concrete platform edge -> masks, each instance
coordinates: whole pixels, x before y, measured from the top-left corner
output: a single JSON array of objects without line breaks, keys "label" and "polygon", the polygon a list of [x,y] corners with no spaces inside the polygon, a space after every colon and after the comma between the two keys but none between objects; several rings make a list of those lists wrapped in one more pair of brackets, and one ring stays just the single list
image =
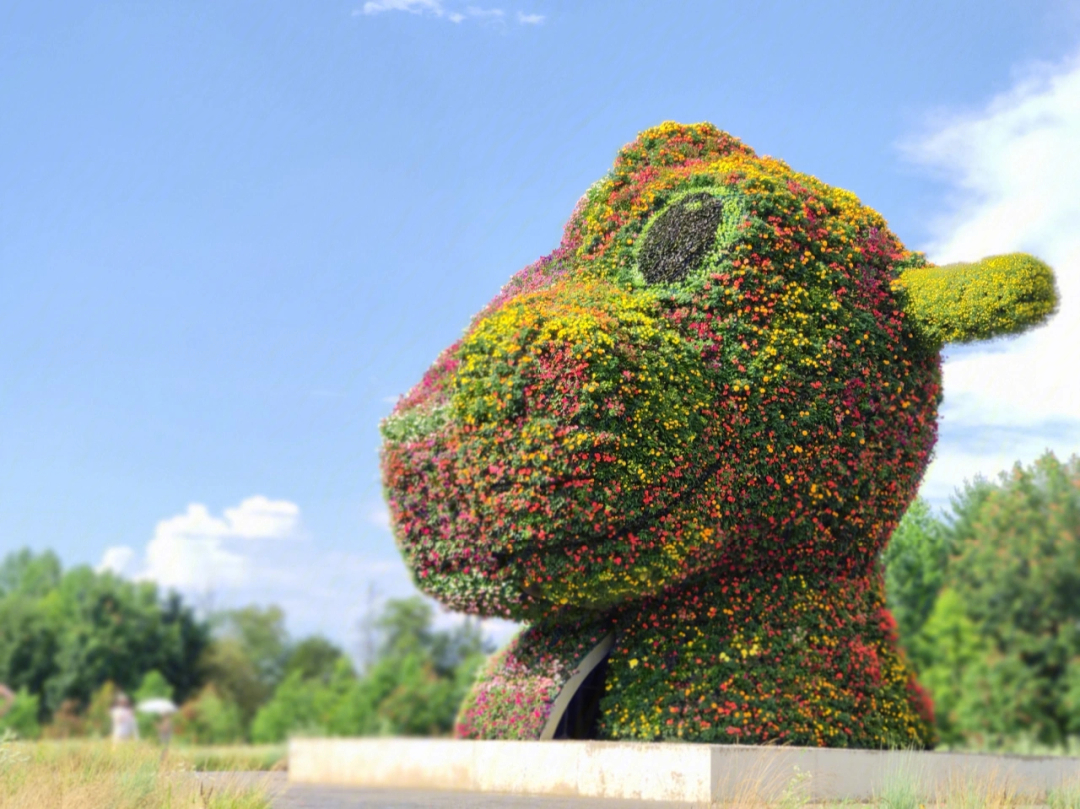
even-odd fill
[{"label": "concrete platform edge", "polygon": [[978,754],[711,745],[677,743],[464,741],[443,739],[368,738],[296,738],[289,742],[289,782],[311,784],[666,801],[700,804],[754,795],[775,799],[786,789],[804,789],[808,798],[866,800],[880,794],[889,778],[903,775],[918,782],[928,797],[951,783],[1007,783],[1019,793],[1038,794],[1063,785],[1080,786],[1080,758]]}]

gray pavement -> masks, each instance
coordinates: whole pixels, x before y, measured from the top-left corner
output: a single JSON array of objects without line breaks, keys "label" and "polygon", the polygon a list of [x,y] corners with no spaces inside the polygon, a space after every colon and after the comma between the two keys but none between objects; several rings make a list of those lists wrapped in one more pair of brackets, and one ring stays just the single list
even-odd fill
[{"label": "gray pavement", "polygon": [[295,785],[290,787],[275,800],[274,809],[428,809],[463,809],[467,807],[521,809],[656,809],[689,806],[684,804],[594,799],[504,795],[479,793],[433,792],[402,790],[357,789]]},{"label": "gray pavement", "polygon": [[288,784],[285,773],[200,773],[200,779],[210,787],[223,784],[262,784],[271,796],[274,809],[429,809],[503,809],[629,809],[691,809],[692,804],[644,801],[507,795],[484,793],[401,790]]}]

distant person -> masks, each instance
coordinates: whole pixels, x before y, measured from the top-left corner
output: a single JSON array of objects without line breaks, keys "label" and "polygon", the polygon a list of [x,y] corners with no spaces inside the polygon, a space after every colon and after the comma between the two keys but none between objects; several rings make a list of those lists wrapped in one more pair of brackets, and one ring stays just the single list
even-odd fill
[{"label": "distant person", "polygon": [[7,713],[14,703],[15,699],[15,694],[4,684],[0,682],[0,717]]},{"label": "distant person", "polygon": [[167,748],[171,740],[173,733],[172,713],[164,713],[157,724],[157,729],[159,741],[163,748]]},{"label": "distant person", "polygon": [[110,712],[112,728],[112,739],[114,743],[122,741],[138,740],[138,728],[135,714],[130,701],[126,694],[120,693],[117,698]]}]

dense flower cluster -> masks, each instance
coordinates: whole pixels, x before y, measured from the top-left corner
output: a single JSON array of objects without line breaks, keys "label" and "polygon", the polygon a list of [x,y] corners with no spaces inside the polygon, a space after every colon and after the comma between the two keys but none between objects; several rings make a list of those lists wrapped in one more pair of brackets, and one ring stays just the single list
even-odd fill
[{"label": "dense flower cluster", "polygon": [[933,738],[931,702],[918,687],[896,645],[895,623],[886,609],[879,577],[808,579],[801,575],[774,577],[750,576],[703,578],[681,591],[678,600],[646,599],[618,617],[618,644],[611,657],[600,730],[604,737],[643,740],[662,739],[750,743],[778,742],[820,746],[887,747],[922,746]]},{"label": "dense flower cluster", "polygon": [[[977,338],[1006,330],[1002,316],[978,317],[980,294],[952,293],[920,256],[904,250],[880,216],[852,196],[753,151],[713,126],[666,124],[646,132],[620,152],[613,170],[579,201],[557,250],[515,276],[384,422],[383,474],[397,541],[421,588],[454,609],[535,622],[514,648],[492,665],[463,712],[463,735],[536,738],[552,699],[574,670],[566,639],[608,630],[617,634],[599,729],[610,737],[792,742],[837,745],[929,744],[928,709],[898,651],[880,597],[876,558],[914,494],[936,438],[940,345],[970,327]],[[1027,300],[1031,264],[1020,261],[1016,300]],[[960,300],[971,312],[947,329],[946,308]],[[979,286],[980,266],[963,271],[965,289]],[[1037,303],[1025,317],[1035,322],[1049,309]]]},{"label": "dense flower cluster", "polygon": [[975,264],[963,263],[933,268],[919,257],[901,272],[895,284],[896,289],[906,295],[905,312],[918,323],[920,332],[934,344],[981,340],[1004,334],[1016,334],[1042,322],[1057,309],[1058,298],[1053,271],[1046,264],[1027,254],[1009,254],[986,258]]},{"label": "dense flower cluster", "polygon": [[566,681],[573,675],[577,665],[601,639],[606,630],[605,621],[580,623],[571,621],[556,626],[527,628],[504,649],[490,659],[458,713],[456,732],[462,738],[496,738],[514,740],[534,740],[539,738],[549,718],[552,705]]}]

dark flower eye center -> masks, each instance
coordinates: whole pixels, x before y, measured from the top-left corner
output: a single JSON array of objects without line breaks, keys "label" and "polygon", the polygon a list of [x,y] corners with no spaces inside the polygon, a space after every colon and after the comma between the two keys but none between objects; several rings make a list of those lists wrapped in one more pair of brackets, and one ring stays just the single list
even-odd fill
[{"label": "dark flower eye center", "polygon": [[638,256],[639,268],[648,283],[672,283],[680,281],[697,268],[712,244],[723,215],[723,201],[710,193],[689,194],[664,210],[651,224],[647,231]]}]

